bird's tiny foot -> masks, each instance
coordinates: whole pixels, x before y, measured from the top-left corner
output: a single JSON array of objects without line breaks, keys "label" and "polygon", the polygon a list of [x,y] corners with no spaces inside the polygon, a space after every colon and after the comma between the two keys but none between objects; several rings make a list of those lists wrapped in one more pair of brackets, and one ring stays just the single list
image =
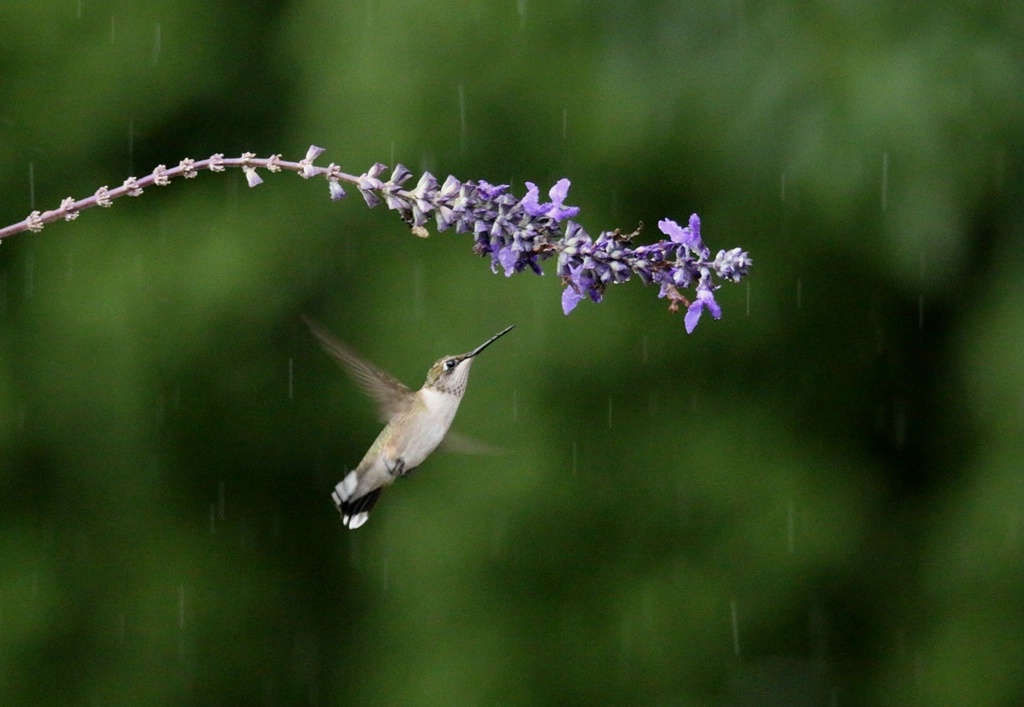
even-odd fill
[{"label": "bird's tiny foot", "polygon": [[405,462],[403,458],[398,458],[385,463],[389,473],[393,477],[399,477],[405,475],[406,471],[405,466]]}]

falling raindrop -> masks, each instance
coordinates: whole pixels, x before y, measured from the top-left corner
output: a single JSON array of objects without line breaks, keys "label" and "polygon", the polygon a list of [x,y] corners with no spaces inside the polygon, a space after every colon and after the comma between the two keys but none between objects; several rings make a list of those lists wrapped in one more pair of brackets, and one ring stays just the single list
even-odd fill
[{"label": "falling raindrop", "polygon": [[789,503],[787,507],[787,549],[790,554],[795,553],[795,508],[793,503]]},{"label": "falling raindrop", "polygon": [[[918,303],[918,328],[923,329],[924,309],[924,296],[923,292],[919,294]],[[923,250],[919,257],[919,277],[922,282],[925,277],[925,272],[926,268],[925,263],[925,254]]]},{"label": "falling raindrop", "polygon": [[887,208],[888,194],[887,196],[888,189],[889,155],[888,151],[884,151],[882,157],[882,168],[881,191],[881,208],[884,212]]},{"label": "falling raindrop", "polygon": [[898,447],[902,447],[906,444],[907,424],[907,412],[905,402],[898,399],[893,401],[892,410],[893,437],[895,443]]},{"label": "falling raindrop", "polygon": [[996,152],[993,162],[994,172],[994,176],[993,185],[997,193],[1002,193],[1005,185],[1006,163],[1006,154],[1004,149],[1000,148]]},{"label": "falling raindrop", "polygon": [[913,658],[913,678],[915,687],[920,695],[923,689],[925,680],[924,677],[924,664],[923,657],[920,651],[914,651]]},{"label": "falling raindrop", "polygon": [[217,502],[218,518],[221,522],[225,520],[225,482],[222,480],[218,482],[218,497]]},{"label": "falling raindrop", "polygon": [[116,18],[112,14],[111,18],[110,31],[111,40],[111,44],[114,44],[116,41]]},{"label": "falling raindrop", "polygon": [[152,63],[154,67],[158,64],[158,60],[161,49],[161,23],[155,23],[153,47]]},{"label": "falling raindrop", "polygon": [[633,646],[633,634],[631,617],[627,615],[623,615],[621,622],[621,630],[622,652],[620,658],[623,664],[622,667],[624,670],[628,670],[624,664],[628,658]]},{"label": "falling raindrop", "polygon": [[491,549],[492,557],[498,557],[505,544],[506,529],[507,521],[503,515],[495,516],[491,541]]},{"label": "falling raindrop", "polygon": [[731,621],[733,641],[734,655],[738,658],[740,655],[740,647],[738,625],[738,615],[737,604],[735,600],[731,600],[730,603]]},{"label": "falling raindrop", "polygon": [[907,659],[908,639],[906,628],[900,627],[896,629],[895,636],[895,648],[897,658],[902,661]]},{"label": "falling raindrop", "polygon": [[466,105],[465,88],[463,84],[458,84],[458,104],[460,127],[460,150],[465,152],[467,148],[466,137],[467,133],[466,110]]},{"label": "falling raindrop", "polygon": [[424,314],[425,286],[424,281],[424,266],[422,262],[417,262],[414,267],[413,272],[413,314],[416,319],[421,319]]},{"label": "falling raindrop", "polygon": [[652,632],[655,627],[654,591],[650,583],[646,583],[643,589],[643,600],[642,604],[644,623],[648,632]]},{"label": "falling raindrop", "polygon": [[129,172],[135,172],[134,161],[134,121],[130,119],[128,126],[128,148]]},{"label": "falling raindrop", "polygon": [[349,561],[352,568],[358,567],[360,560],[360,545],[359,536],[356,535],[350,539],[350,552]]},{"label": "falling raindrop", "polygon": [[30,161],[28,166],[29,170],[29,181],[30,203],[30,210],[36,210],[35,199],[35,186],[34,167],[34,163]]},{"label": "falling raindrop", "polygon": [[88,536],[83,533],[78,533],[76,540],[76,561],[80,563],[84,563],[88,561],[89,555],[89,549]]},{"label": "falling raindrop", "polygon": [[[145,273],[145,262],[142,254],[137,253],[133,256],[132,265],[132,270],[136,286],[141,289],[146,282]],[[68,279],[71,279],[72,271],[72,260],[70,252],[66,259],[68,267],[67,274]]]},{"label": "falling raindrop", "polygon": [[24,281],[24,296],[26,300],[31,299],[33,295],[34,287],[34,257],[33,253],[29,252],[25,254],[24,265],[25,276]]},{"label": "falling raindrop", "polygon": [[293,401],[294,397],[294,389],[293,385],[294,379],[294,359],[289,357],[288,362],[288,399]]},{"label": "falling raindrop", "polygon": [[178,588],[178,617],[179,639],[179,658],[184,659],[184,650],[185,640],[184,636],[185,620],[185,587],[181,583]]}]

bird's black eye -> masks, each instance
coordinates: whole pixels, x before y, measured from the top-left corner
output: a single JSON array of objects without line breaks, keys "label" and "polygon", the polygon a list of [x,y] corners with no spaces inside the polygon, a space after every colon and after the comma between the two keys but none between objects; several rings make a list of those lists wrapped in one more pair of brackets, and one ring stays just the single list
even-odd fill
[{"label": "bird's black eye", "polygon": [[449,359],[444,362],[444,367],[446,371],[452,370],[458,363],[456,359]]}]

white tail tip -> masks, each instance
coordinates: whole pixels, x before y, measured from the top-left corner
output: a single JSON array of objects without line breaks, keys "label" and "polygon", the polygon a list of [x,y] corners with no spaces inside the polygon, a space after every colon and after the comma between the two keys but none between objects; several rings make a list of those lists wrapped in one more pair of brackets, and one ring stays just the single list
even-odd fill
[{"label": "white tail tip", "polygon": [[353,497],[358,485],[358,480],[355,471],[346,475],[344,479],[336,485],[332,498],[342,517],[343,524],[350,529],[357,529],[367,522],[370,511],[377,500],[382,489],[378,488],[357,497]]}]

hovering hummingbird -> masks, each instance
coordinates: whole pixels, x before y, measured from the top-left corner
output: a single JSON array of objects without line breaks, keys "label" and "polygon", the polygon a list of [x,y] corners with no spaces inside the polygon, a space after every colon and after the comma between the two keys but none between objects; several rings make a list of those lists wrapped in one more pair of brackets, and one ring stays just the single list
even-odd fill
[{"label": "hovering hummingbird", "polygon": [[349,374],[378,405],[381,420],[387,423],[357,467],[351,471],[336,485],[332,497],[342,517],[343,524],[350,529],[358,528],[368,520],[369,513],[383,490],[398,478],[411,472],[429,456],[445,438],[465,392],[473,359],[495,341],[514,327],[509,326],[468,353],[441,358],[429,369],[424,385],[415,393],[392,376],[362,358],[312,320],[304,317],[307,324],[327,352],[344,366]]}]

